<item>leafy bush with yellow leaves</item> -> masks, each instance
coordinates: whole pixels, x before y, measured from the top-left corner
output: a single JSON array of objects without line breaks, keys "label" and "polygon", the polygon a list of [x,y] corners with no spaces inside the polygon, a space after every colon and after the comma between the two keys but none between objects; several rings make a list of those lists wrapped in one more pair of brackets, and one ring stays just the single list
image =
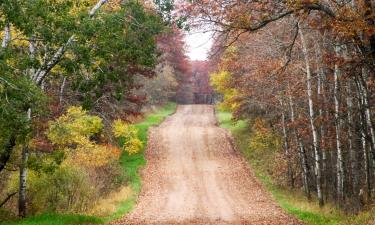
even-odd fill
[{"label": "leafy bush with yellow leaves", "polygon": [[277,150],[281,149],[281,141],[279,136],[273,132],[271,128],[269,128],[263,118],[256,118],[252,127],[253,133],[249,141],[249,150],[252,152],[259,154],[264,154],[268,152],[274,152]]},{"label": "leafy bush with yellow leaves", "polygon": [[234,99],[239,96],[239,95],[238,91],[234,88],[231,87],[230,83],[231,75],[229,72],[225,71],[219,71],[218,73],[214,73],[210,74],[210,82],[215,91],[223,95],[223,101],[219,104],[220,109],[224,110],[228,110],[232,112],[236,110],[239,106],[239,102]]},{"label": "leafy bush with yellow leaves", "polygon": [[253,166],[258,170],[273,177],[275,182],[281,184],[284,180],[282,175],[285,171],[286,167],[286,162],[283,156],[280,151],[282,148],[282,140],[280,135],[272,129],[269,125],[263,118],[258,117],[250,122],[251,130],[249,134],[247,134],[248,140],[246,144],[247,147],[243,150],[245,156],[251,161]]},{"label": "leafy bush with yellow leaves", "polygon": [[89,137],[100,132],[103,127],[102,119],[97,116],[92,116],[87,114],[87,112],[80,107],[73,106],[67,109],[67,113],[63,115],[54,121],[49,122],[49,129],[47,133],[47,136],[52,143],[58,145],[84,144],[88,144],[86,143],[89,142]]},{"label": "leafy bush with yellow leaves", "polygon": [[66,163],[75,164],[87,167],[101,167],[119,158],[120,154],[120,150],[113,146],[109,145],[104,145],[98,144],[93,140],[95,135],[99,135],[104,126],[101,119],[97,116],[90,115],[80,107],[71,107],[66,111],[68,112],[49,124],[49,128],[47,132],[47,136],[52,143],[59,148],[64,150],[67,156]]},{"label": "leafy bush with yellow leaves", "polygon": [[[28,197],[29,213],[34,214],[44,212],[45,210],[53,212],[87,212],[99,198],[106,195],[112,190],[119,187],[123,181],[123,172],[118,161],[121,153],[121,149],[113,145],[105,143],[102,132],[104,125],[101,118],[97,116],[91,115],[80,107],[70,107],[65,114],[53,121],[49,121],[49,126],[46,135],[54,147],[54,151],[36,155],[30,155],[28,189]],[[15,191],[18,185],[17,173],[7,187],[8,191]],[[127,131],[127,136],[136,136],[137,132],[129,128]],[[129,142],[133,146],[137,146],[135,143]],[[41,162],[46,165],[41,165]],[[39,190],[46,190],[42,192]]]},{"label": "leafy bush with yellow leaves", "polygon": [[117,138],[122,149],[130,155],[138,153],[143,148],[143,144],[141,140],[138,137],[138,129],[134,126],[123,121],[119,119],[114,121],[112,126],[114,135]]}]

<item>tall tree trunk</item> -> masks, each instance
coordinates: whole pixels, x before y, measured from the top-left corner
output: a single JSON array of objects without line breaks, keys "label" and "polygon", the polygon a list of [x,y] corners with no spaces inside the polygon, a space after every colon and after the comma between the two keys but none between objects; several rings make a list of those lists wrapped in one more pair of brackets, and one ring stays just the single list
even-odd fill
[{"label": "tall tree trunk", "polygon": [[372,151],[373,159],[375,162],[375,133],[373,124],[372,120],[372,116],[370,108],[369,98],[369,94],[367,85],[366,81],[368,78],[368,70],[367,72],[366,68],[362,68],[362,76],[359,78],[361,90],[362,90],[363,101],[365,109],[366,123],[367,126],[369,131],[368,133],[370,144]]},{"label": "tall tree trunk", "polygon": [[[336,167],[337,185],[337,199],[340,205],[344,204],[343,203],[344,197],[344,178],[343,157],[343,153],[341,139],[341,129],[342,123],[340,113],[340,100],[339,91],[340,93],[339,86],[339,80],[341,76],[341,69],[340,69],[338,64],[336,62],[334,72],[334,94],[335,116],[335,121],[336,139],[337,161]],[[340,55],[342,49],[338,46],[336,46],[335,49],[337,55]]]},{"label": "tall tree trunk", "polygon": [[63,79],[60,89],[59,98],[59,105],[61,108],[61,106],[63,99],[63,95],[66,82],[66,76],[64,76]]},{"label": "tall tree trunk", "polygon": [[[19,217],[26,217],[26,198],[27,170],[27,166],[29,154],[29,149],[26,142],[26,144],[22,149],[22,155],[20,168],[19,185],[19,204],[18,202]],[[31,119],[31,109],[29,108],[27,112],[27,117],[30,122]]]},{"label": "tall tree trunk", "polygon": [[[318,87],[317,91],[318,97],[318,101],[321,105],[319,108],[319,115],[320,119],[324,121],[325,117],[326,117],[327,113],[325,109],[327,103],[326,92],[326,71],[324,65],[322,49],[324,48],[324,43],[326,34],[324,34],[322,40],[315,41],[315,50],[317,62],[318,83]],[[325,194],[326,200],[328,198],[327,171],[327,152],[325,148],[325,127],[324,122],[320,126],[320,149],[322,153],[322,189]]]},{"label": "tall tree trunk", "polygon": [[287,160],[287,170],[288,182],[291,188],[294,189],[294,177],[292,167],[291,156],[289,147],[289,143],[288,132],[286,126],[286,119],[284,102],[283,97],[280,97],[279,101],[282,108],[281,113],[282,111],[281,123],[282,121],[282,127],[284,142],[284,149]]},{"label": "tall tree trunk", "polygon": [[[299,151],[299,157],[301,162],[302,172],[302,182],[306,196],[307,196],[308,200],[311,200],[311,194],[309,184],[309,180],[308,175],[309,177],[309,171],[307,162],[307,158],[304,145],[296,129],[294,127],[293,131]],[[296,122],[295,121],[294,103],[291,95],[289,95],[289,100],[290,114],[292,123]]]},{"label": "tall tree trunk", "polygon": [[360,133],[362,149],[363,153],[364,163],[365,177],[367,197],[369,199],[371,199],[371,193],[372,189],[371,182],[371,173],[369,159],[369,154],[367,141],[366,128],[366,122],[365,124],[366,118],[364,98],[360,82],[357,77],[356,82],[358,93],[358,97],[360,101],[359,103],[360,113]]},{"label": "tall tree trunk", "polygon": [[321,179],[320,156],[318,135],[314,120],[315,120],[315,113],[313,103],[312,84],[311,79],[312,81],[312,74],[310,64],[310,60],[308,51],[308,47],[302,29],[299,30],[302,46],[302,48],[305,58],[306,70],[307,96],[308,98],[309,116],[312,133],[313,139],[313,145],[315,160],[315,165],[316,185],[317,193],[318,197],[319,205],[322,206],[324,205],[324,201],[323,196],[321,185]]},{"label": "tall tree trunk", "polygon": [[352,89],[351,81],[352,80],[348,79],[347,84],[347,107],[348,129],[348,139],[350,160],[350,164],[352,180],[352,196],[354,203],[353,208],[355,212],[359,211],[360,207],[359,190],[359,179],[358,164],[357,153],[354,147],[353,132],[354,123],[353,122],[353,101],[352,92],[351,87]]},{"label": "tall tree trunk", "polygon": [[5,25],[4,30],[4,36],[2,42],[2,48],[6,48],[8,45],[8,44],[11,40],[11,33],[10,24],[8,21]]},{"label": "tall tree trunk", "polygon": [[6,165],[9,160],[14,147],[16,144],[16,138],[14,134],[11,134],[11,135],[4,147],[4,149],[0,154],[0,172],[4,169]]}]

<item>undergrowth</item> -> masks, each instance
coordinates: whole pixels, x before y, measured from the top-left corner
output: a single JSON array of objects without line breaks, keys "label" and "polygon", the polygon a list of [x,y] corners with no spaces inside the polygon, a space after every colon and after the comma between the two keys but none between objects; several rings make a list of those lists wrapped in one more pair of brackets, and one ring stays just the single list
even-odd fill
[{"label": "undergrowth", "polygon": [[266,156],[257,158],[248,156],[249,142],[252,132],[247,122],[242,120],[235,122],[232,121],[232,116],[230,112],[219,111],[216,114],[220,126],[229,130],[230,130],[235,140],[237,148],[240,150],[248,161],[258,179],[262,181],[263,184],[281,207],[289,213],[295,216],[308,224],[315,225],[375,225],[375,208],[369,211],[363,212],[356,216],[348,216],[332,205],[327,204],[322,208],[320,208],[316,200],[308,201],[301,191],[287,189],[276,185],[272,178],[266,171],[267,171],[266,167],[268,166]]},{"label": "undergrowth", "polygon": [[141,178],[139,174],[139,169],[143,167],[146,163],[144,152],[147,142],[147,138],[148,130],[151,126],[155,126],[161,123],[166,117],[174,112],[176,107],[175,103],[170,103],[165,106],[148,115],[140,122],[134,125],[139,129],[138,134],[139,138],[144,144],[144,149],[136,154],[130,155],[124,151],[120,158],[120,164],[124,172],[125,179],[127,182],[127,187],[123,187],[122,189],[115,192],[106,199],[101,202],[99,201],[98,211],[110,211],[109,215],[103,216],[97,216],[73,214],[46,213],[11,222],[0,222],[1,225],[67,225],[90,224],[101,224],[121,218],[131,210],[135,204],[138,195],[141,189]]}]

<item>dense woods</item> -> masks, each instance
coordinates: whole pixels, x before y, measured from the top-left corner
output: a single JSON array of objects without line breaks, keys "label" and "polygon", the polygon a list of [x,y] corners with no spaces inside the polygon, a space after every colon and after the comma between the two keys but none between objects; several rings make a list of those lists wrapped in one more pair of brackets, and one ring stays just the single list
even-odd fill
[{"label": "dense woods", "polygon": [[278,149],[279,154],[269,161],[272,173],[276,179],[281,175],[286,178],[280,182],[291,188],[302,188],[308,199],[317,197],[321,206],[328,202],[333,202],[349,211],[356,212],[373,201],[375,184],[374,87],[374,52],[375,48],[374,5],[372,1],[358,0],[344,1],[196,1],[192,4],[183,5],[185,14],[194,16],[192,23],[203,24],[214,31],[216,37],[213,51],[212,62],[216,67],[216,71],[210,75],[213,88],[222,95],[222,107],[233,112],[235,119],[248,119],[256,131],[255,136],[249,140],[254,149],[271,148]]},{"label": "dense woods", "polygon": [[[96,0],[72,1],[23,1],[14,0],[0,2],[0,24],[1,30],[0,68],[0,221],[17,216],[23,217],[46,212],[75,213],[93,213],[100,200],[116,192],[121,193],[122,185],[128,185],[132,171],[120,161],[137,154],[144,149],[144,139],[137,128],[131,124],[138,120],[144,110],[163,105],[174,99],[180,77],[189,72],[185,67],[189,64],[184,56],[183,37],[168,18],[172,5],[158,2],[144,1],[118,1]],[[177,52],[169,52],[172,48]]]}]

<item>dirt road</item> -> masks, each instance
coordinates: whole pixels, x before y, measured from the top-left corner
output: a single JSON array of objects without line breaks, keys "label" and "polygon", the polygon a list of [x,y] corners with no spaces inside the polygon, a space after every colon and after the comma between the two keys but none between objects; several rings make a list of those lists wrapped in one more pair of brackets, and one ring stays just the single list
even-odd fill
[{"label": "dirt road", "polygon": [[241,156],[235,151],[231,143],[229,134],[223,129],[217,126],[212,105],[188,105],[179,106],[176,113],[168,118],[158,127],[151,129],[149,143],[146,155],[148,162],[142,173],[143,181],[142,191],[135,209],[124,219],[116,222],[117,225],[124,224],[228,224],[273,225],[288,225],[301,224],[297,220],[283,212],[274,202],[270,196],[256,179]]}]

